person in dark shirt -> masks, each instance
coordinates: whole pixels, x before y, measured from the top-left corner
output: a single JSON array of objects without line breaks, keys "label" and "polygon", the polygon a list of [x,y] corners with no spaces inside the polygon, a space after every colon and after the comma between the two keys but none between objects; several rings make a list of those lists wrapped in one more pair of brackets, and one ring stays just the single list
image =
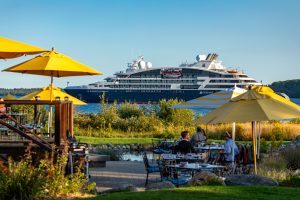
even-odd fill
[{"label": "person in dark shirt", "polygon": [[184,131],[181,133],[182,139],[178,144],[176,147],[176,152],[179,153],[185,154],[190,153],[195,153],[195,151],[190,141],[189,142],[190,136],[188,131]]}]

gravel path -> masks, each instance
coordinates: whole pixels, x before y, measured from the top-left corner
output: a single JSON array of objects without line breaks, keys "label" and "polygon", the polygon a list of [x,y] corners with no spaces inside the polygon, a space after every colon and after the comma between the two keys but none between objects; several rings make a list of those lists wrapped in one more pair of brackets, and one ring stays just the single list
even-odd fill
[{"label": "gravel path", "polygon": [[[106,161],[106,167],[102,168],[90,168],[91,182],[96,182],[97,186],[96,188],[98,192],[102,192],[106,190],[120,188],[124,187],[126,185],[131,185],[135,186],[139,190],[143,190],[146,178],[146,171],[143,162],[131,161]],[[150,173],[149,176],[148,184],[154,182],[160,181],[160,177],[159,173]]]}]

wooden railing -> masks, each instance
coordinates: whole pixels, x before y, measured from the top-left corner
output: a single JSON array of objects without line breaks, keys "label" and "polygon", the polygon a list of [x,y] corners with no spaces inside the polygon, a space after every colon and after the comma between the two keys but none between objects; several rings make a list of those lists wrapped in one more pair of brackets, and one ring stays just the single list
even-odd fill
[{"label": "wooden railing", "polygon": [[[57,148],[61,148],[68,145],[68,136],[73,136],[73,106],[72,102],[68,101],[39,101],[17,100],[8,100],[4,101],[1,101],[0,104],[4,104],[8,107],[15,105],[34,105],[34,114],[33,119],[35,119],[38,111],[38,107],[42,105],[47,105],[54,106],[54,114],[55,118],[54,123],[55,121],[54,128],[54,143]],[[0,113],[0,123],[11,131],[16,133],[30,141],[36,144],[40,147],[46,150],[52,150],[51,144],[47,140],[30,133],[29,132],[28,128],[24,127],[23,125],[18,123],[9,113]],[[13,121],[15,125],[14,126],[7,122],[9,120]],[[11,141],[12,144],[15,141]],[[0,141],[1,143],[1,136]]]}]

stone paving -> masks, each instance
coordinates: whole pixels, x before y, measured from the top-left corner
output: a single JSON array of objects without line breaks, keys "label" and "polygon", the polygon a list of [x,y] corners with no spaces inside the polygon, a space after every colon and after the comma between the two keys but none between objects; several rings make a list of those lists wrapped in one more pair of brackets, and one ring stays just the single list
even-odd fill
[{"label": "stone paving", "polygon": [[[124,186],[131,185],[135,186],[139,190],[143,190],[144,188],[146,177],[146,171],[143,162],[133,161],[106,161],[106,167],[100,168],[90,168],[91,182],[96,182],[97,186],[96,188],[98,192],[102,192],[106,190],[114,189],[119,188],[123,188]],[[150,173],[148,183],[158,182],[160,181],[160,177],[159,173]]]}]

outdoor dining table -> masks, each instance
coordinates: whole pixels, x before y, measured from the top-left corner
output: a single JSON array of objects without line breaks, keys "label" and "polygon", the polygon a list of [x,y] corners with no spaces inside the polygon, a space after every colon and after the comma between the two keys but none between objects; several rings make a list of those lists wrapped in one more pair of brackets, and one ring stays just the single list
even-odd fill
[{"label": "outdoor dining table", "polygon": [[179,163],[181,164],[169,165],[167,166],[170,167],[171,167],[184,170],[191,170],[192,172],[192,176],[196,173],[194,172],[206,171],[217,172],[215,171],[221,172],[225,167],[226,166],[218,165],[214,165],[206,163]]},{"label": "outdoor dining table", "polygon": [[192,153],[190,154],[184,154],[186,155],[180,154],[161,154],[161,158],[165,160],[172,160],[181,161],[186,160],[190,161],[195,162],[203,160],[202,155]]},{"label": "outdoor dining table", "polygon": [[212,145],[214,146],[210,145],[205,145],[207,146],[195,146],[194,148],[198,150],[208,150],[206,151],[215,150],[223,150],[224,148],[224,146],[222,145]]},{"label": "outdoor dining table", "polygon": [[224,150],[224,145],[207,145],[203,146],[196,146],[193,148],[197,151],[204,151],[208,152],[208,161],[212,161],[214,159],[212,153],[212,151],[219,151]]}]

